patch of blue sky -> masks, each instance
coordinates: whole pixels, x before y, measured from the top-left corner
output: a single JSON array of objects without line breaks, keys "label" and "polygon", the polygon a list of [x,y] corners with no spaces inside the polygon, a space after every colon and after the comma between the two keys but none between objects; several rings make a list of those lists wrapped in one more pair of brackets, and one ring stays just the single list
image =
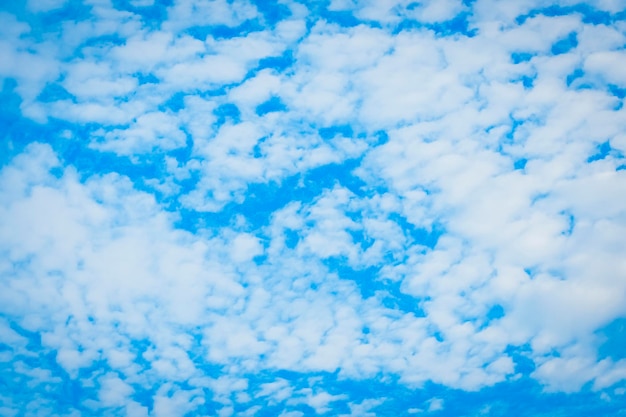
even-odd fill
[{"label": "patch of blue sky", "polygon": [[583,22],[595,25],[607,25],[624,18],[625,14],[622,12],[612,13],[608,11],[595,8],[591,5],[584,2],[579,3],[571,6],[553,5],[546,7],[534,9],[527,13],[516,18],[517,23],[522,24],[529,18],[541,15],[550,17],[571,15],[572,14],[582,14]]},{"label": "patch of blue sky", "polygon": [[[167,156],[175,158],[179,163],[183,163],[191,159],[193,150],[193,138],[189,133],[185,131],[186,137],[186,146],[177,148],[171,150],[167,152]],[[197,174],[192,171],[189,174],[189,178],[178,180],[182,182],[191,180],[197,182],[192,178]]]},{"label": "patch of blue sky", "polygon": [[101,47],[120,46],[126,44],[126,37],[117,33],[113,33],[109,34],[104,34],[99,36],[95,36],[88,39],[84,42],[81,46],[85,48],[94,47]]},{"label": "patch of blue sky", "polygon": [[[276,181],[249,183],[246,188],[245,197],[241,202],[234,201],[227,203],[225,207],[218,212],[209,214],[184,209],[175,204],[171,208],[181,211],[181,219],[177,224],[187,230],[194,231],[198,228],[217,227],[231,224],[237,216],[242,215],[249,221],[252,228],[257,231],[270,223],[273,213],[294,201],[309,205],[325,191],[331,189],[337,185],[343,186],[355,193],[361,194],[365,191],[362,180],[352,175],[351,171],[358,165],[358,161],[352,160],[341,164],[333,164],[321,166],[308,171],[287,176]],[[182,193],[194,189],[195,181],[191,180],[182,184]]]},{"label": "patch of blue sky", "polygon": [[274,96],[266,101],[260,104],[256,107],[255,112],[257,115],[262,116],[268,113],[274,112],[278,112],[283,111],[287,109],[286,104],[278,96]]},{"label": "patch of blue sky", "polygon": [[440,22],[432,23],[426,23],[411,19],[405,19],[394,29],[394,33],[397,34],[409,30],[425,30],[432,31],[437,37],[457,36],[461,35],[469,38],[473,37],[478,33],[478,29],[470,27],[469,20],[471,17],[471,13],[467,12],[459,13],[459,14],[452,19]]},{"label": "patch of blue sky", "polygon": [[[372,399],[377,400],[371,410],[377,415],[389,415],[408,416],[430,412],[434,415],[444,416],[475,415],[485,414],[493,416],[503,416],[514,415],[522,417],[534,417],[540,415],[553,415],[555,409],[567,416],[584,417],[591,415],[613,415],[619,412],[624,403],[618,399],[611,401],[598,401],[599,394],[587,389],[584,394],[576,395],[543,393],[541,386],[526,376],[518,380],[500,384],[474,392],[450,389],[437,384],[426,383],[417,390],[409,388],[399,381],[389,382],[388,378],[379,377],[362,381],[340,378],[333,374],[301,375],[290,373],[277,373],[281,377],[304,388],[308,378],[321,378],[321,385],[327,389],[331,395],[346,395],[345,399],[334,401],[330,404],[331,413],[339,414],[348,410],[348,403],[359,403]],[[269,408],[263,401],[256,401],[262,408],[257,415],[268,416],[287,407],[286,403]],[[318,415],[312,407],[293,407],[300,410],[307,416]],[[440,400],[441,408],[428,410],[434,400]]]},{"label": "patch of blue sky", "polygon": [[0,165],[4,166],[16,155],[22,152],[24,147],[36,139],[37,133],[44,135],[48,130],[21,117],[20,107],[21,99],[14,91],[16,81],[12,79],[5,79],[3,82],[3,88],[0,94],[0,134],[2,138],[0,141],[1,150],[0,155]]},{"label": "patch of blue sky", "polygon": [[156,161],[153,154],[138,155],[136,160],[132,160],[124,156],[119,156],[112,152],[102,152],[83,145],[80,140],[81,136],[78,134],[79,140],[70,140],[58,139],[54,146],[66,163],[75,167],[81,176],[86,179],[91,176],[112,173],[117,173],[131,178],[136,185],[140,185],[142,180],[154,178],[160,178],[164,173],[161,157],[156,155]]},{"label": "patch of blue sky", "polygon": [[505,311],[504,309],[501,305],[497,304],[492,306],[491,306],[489,310],[486,315],[487,319],[490,320],[496,320],[501,318],[505,316]]},{"label": "patch of blue sky", "polygon": [[162,22],[167,19],[168,12],[168,8],[174,4],[174,0],[155,0],[149,4],[144,4],[140,3],[136,5],[130,0],[112,0],[112,5],[117,9],[131,12],[142,17],[143,24],[144,24],[148,27],[155,29],[159,27]]},{"label": "patch of blue sky", "polygon": [[587,158],[587,162],[589,163],[607,158],[611,152],[612,149],[609,141],[607,141],[602,143],[597,146],[597,152]]},{"label": "patch of blue sky", "polygon": [[287,177],[278,182],[249,184],[246,200],[240,206],[240,212],[245,214],[256,225],[261,226],[266,225],[271,214],[291,202],[296,201],[306,204],[311,203],[325,191],[333,188],[337,185],[345,187],[356,194],[362,190],[363,182],[351,174],[352,169],[359,163],[354,161],[347,161],[343,164],[334,164],[326,165]]},{"label": "patch of blue sky", "polygon": [[263,22],[266,26],[273,27],[278,23],[288,18],[292,15],[291,11],[287,5],[278,0],[253,0],[253,3],[259,11],[263,16]]},{"label": "patch of blue sky", "polygon": [[[419,227],[413,224],[404,216],[398,213],[393,213],[388,217],[395,222],[401,227],[405,234],[410,240],[410,244],[412,245],[416,244],[431,249],[435,248],[440,237],[445,234],[445,225],[437,221],[435,221],[428,226],[430,227]],[[428,194],[429,190],[423,190]]]},{"label": "patch of blue sky", "polygon": [[515,52],[511,54],[511,59],[514,64],[519,64],[521,63],[530,61],[537,54],[526,52]]},{"label": "patch of blue sky", "polygon": [[[34,123],[21,117],[20,107],[21,99],[15,92],[16,81],[12,79],[4,79],[2,85],[2,90],[0,93],[0,133],[2,136],[2,151],[0,155],[5,155],[2,159],[2,166],[11,160],[13,156],[22,151],[23,147],[33,140],[19,140],[26,134],[30,134],[31,129],[27,129],[26,125],[34,126]],[[16,149],[13,141],[24,144]]]},{"label": "patch of blue sky", "polygon": [[375,293],[381,301],[382,305],[390,310],[399,311],[412,314],[416,317],[425,317],[428,315],[422,307],[422,300],[416,299],[416,297],[408,295],[402,292],[400,288],[400,284],[394,283],[379,284],[378,289],[374,288]]},{"label": "patch of blue sky", "polygon": [[567,75],[566,79],[566,83],[568,87],[572,85],[575,81],[580,79],[584,77],[585,73],[582,68],[576,68],[574,71]]},{"label": "patch of blue sky", "polygon": [[224,103],[215,108],[213,112],[217,117],[216,125],[218,126],[223,124],[229,121],[236,124],[241,122],[241,112],[239,108],[235,104],[231,103]]},{"label": "patch of blue sky", "polygon": [[[23,350],[15,351],[10,362],[0,362],[0,385],[3,385],[3,395],[10,395],[16,404],[26,404],[35,398],[33,394],[53,402],[55,411],[60,413],[82,408],[81,403],[85,398],[93,395],[94,390],[84,385],[81,378],[72,378],[67,373],[58,363],[56,359],[57,352],[49,350],[43,347],[40,333],[28,331],[11,321],[11,329],[21,336],[27,339],[27,344]],[[7,349],[12,350],[10,346],[0,344],[0,351]],[[83,376],[90,374],[93,371],[81,370]]]},{"label": "patch of blue sky", "polygon": [[[561,55],[569,52],[578,45],[577,33],[572,31],[569,35],[557,41],[551,46],[550,53],[552,55]],[[539,54],[531,52],[518,51],[511,54],[511,61],[515,64],[519,64],[529,62]],[[569,75],[568,77],[568,85],[571,83]],[[576,77],[577,73],[573,76]]]},{"label": "patch of blue sky", "polygon": [[[80,125],[53,118],[43,125],[20,117],[16,117],[19,111],[19,98],[13,94],[4,92],[2,96],[7,97],[3,102],[5,107],[0,114],[0,120],[5,117],[6,123],[1,124],[0,133],[3,137],[2,144],[6,151],[2,153],[6,159],[0,160],[5,165],[11,157],[21,152],[31,142],[44,142],[50,144],[66,164],[74,167],[81,178],[86,179],[91,176],[115,173],[126,176],[132,180],[137,188],[142,190],[155,191],[153,187],[146,186],[146,180],[162,178],[165,174],[165,167],[163,158],[166,154],[174,157],[181,161],[189,159],[192,146],[191,137],[187,141],[187,146],[167,152],[152,152],[134,156],[132,160],[126,156],[120,156],[112,152],[100,151],[86,145],[93,132],[101,126],[93,124]],[[54,100],[53,95],[63,91],[50,87],[46,94],[42,96],[42,101]],[[194,182],[193,173],[190,179],[182,180],[191,188]],[[72,138],[66,137],[67,132],[71,132]]]},{"label": "patch of blue sky", "polygon": [[[613,84],[609,84],[608,87],[610,93],[614,96],[622,100],[626,97],[626,87],[621,87]],[[620,109],[615,109],[618,110]]]},{"label": "patch of blue sky", "polygon": [[600,338],[600,345],[598,349],[598,355],[600,359],[609,358],[615,361],[626,359],[626,351],[623,346],[626,346],[626,318],[621,317],[614,320],[596,332]]},{"label": "patch of blue sky", "polygon": [[256,20],[247,20],[237,26],[219,25],[193,26],[185,30],[186,33],[195,38],[202,41],[206,40],[208,36],[217,39],[229,39],[235,37],[244,37],[253,32],[256,32],[264,29],[264,26]]},{"label": "patch of blue sky", "polygon": [[[175,92],[165,101],[158,106],[160,111],[170,110],[174,112],[178,112],[185,108],[185,98],[189,95],[184,92]],[[158,83],[158,79],[154,78],[150,78],[149,82],[153,82]],[[151,73],[148,77],[155,77]]]},{"label": "patch of blue sky", "polygon": [[619,411],[622,404],[598,401],[599,394],[590,390],[582,394],[577,395],[559,394],[543,394],[541,387],[529,378],[523,378],[518,381],[500,384],[482,391],[473,396],[463,391],[451,393],[447,393],[446,398],[452,397],[446,404],[446,408],[441,415],[450,416],[461,415],[468,407],[478,413],[482,412],[491,415],[498,416],[517,415],[527,417],[542,415],[552,415],[556,410],[564,415],[580,417],[592,414],[597,415],[611,415]]},{"label": "patch of blue sky", "polygon": [[156,85],[160,82],[157,76],[151,73],[136,72],[130,75],[137,81],[138,86],[144,86],[148,84]]},{"label": "patch of blue sky", "polygon": [[281,72],[289,68],[293,65],[295,61],[293,55],[293,50],[287,49],[279,56],[274,56],[262,58],[258,63],[256,70],[259,71],[268,68],[276,70],[277,72]]},{"label": "patch of blue sky", "polygon": [[[277,370],[240,375],[248,380],[247,390],[253,398],[247,403],[234,403],[234,411],[241,413],[253,406],[260,406],[256,415],[263,416],[276,415],[285,410],[297,410],[308,416],[319,415],[314,408],[305,403],[299,404],[294,400],[308,391],[314,393],[324,392],[338,397],[328,404],[328,410],[335,414],[349,411],[349,404],[360,403],[367,400],[377,400],[370,410],[380,415],[390,415],[409,416],[420,410],[425,413],[434,399],[441,400],[442,408],[437,410],[437,415],[450,416],[478,413],[487,413],[494,416],[517,415],[523,417],[551,414],[556,410],[569,416],[580,417],[591,415],[613,415],[624,407],[624,401],[616,396],[610,401],[598,401],[599,393],[588,388],[577,394],[548,393],[542,392],[542,386],[527,375],[533,370],[531,361],[526,367],[518,367],[520,371],[525,369],[525,374],[522,378],[472,392],[448,388],[439,384],[427,383],[417,389],[411,388],[394,378],[382,374],[365,380],[343,378],[336,372],[332,373],[322,372],[303,373]],[[33,392],[53,403],[56,414],[75,409],[85,415],[97,415],[97,411],[84,407],[86,399],[97,400],[96,387],[90,389],[83,386],[79,379],[68,379],[66,374],[55,365],[53,355],[48,355],[48,360],[30,361],[29,365],[35,369],[52,370],[51,376],[63,378],[64,383],[41,387]],[[269,397],[253,396],[266,384],[275,382],[284,379],[296,394],[277,401]],[[159,387],[167,381],[155,381],[154,387],[135,386],[134,400],[147,408],[150,413],[154,411],[154,397]],[[217,401],[210,390],[204,389],[205,403],[193,408],[189,415],[204,413],[215,414],[224,407],[223,400]],[[14,378],[4,394],[11,394],[15,402],[20,403],[20,395],[25,396],[24,401],[32,399],[33,389],[26,379],[21,385]],[[192,389],[188,384],[172,384],[169,394]],[[623,323],[618,325],[623,332]]]},{"label": "patch of blue sky", "polygon": [[423,300],[406,294],[401,290],[402,282],[391,282],[381,274],[382,265],[359,268],[353,268],[348,265],[347,259],[340,257],[333,257],[326,260],[325,262],[330,272],[335,273],[342,279],[353,281],[358,287],[361,295],[365,298],[377,298],[387,309],[413,314],[417,317],[425,317],[426,314],[421,305]]},{"label": "patch of blue sky", "polygon": [[[577,68],[566,76],[565,81],[566,84],[570,89],[579,91],[584,90],[588,90],[601,89],[605,90],[609,94],[613,94],[609,86],[602,86],[598,80],[594,80],[589,78],[582,68]],[[615,100],[615,105],[613,106],[613,110],[619,110],[622,105],[622,100]]]},{"label": "patch of blue sky", "polygon": [[333,138],[338,135],[349,138],[353,137],[354,135],[353,127],[349,124],[340,125],[327,127],[320,127],[319,130],[320,137],[327,140]]},{"label": "patch of blue sky", "polygon": [[61,85],[57,83],[48,83],[42,90],[37,99],[42,102],[49,103],[62,100],[66,100],[75,101],[75,97],[69,92]]},{"label": "patch of blue sky", "polygon": [[558,55],[567,53],[578,46],[578,41],[576,32],[571,32],[568,36],[564,38],[559,40],[552,45],[551,50],[552,55]]},{"label": "patch of blue sky", "polygon": [[[95,175],[103,175],[113,173],[125,176],[132,180],[136,189],[153,193],[158,201],[164,204],[164,208],[169,208],[174,211],[180,209],[174,197],[164,195],[148,183],[149,180],[157,180],[165,175],[164,153],[146,153],[142,155],[136,155],[133,160],[125,156],[120,156],[112,152],[99,151],[84,145],[91,133],[97,127],[88,125],[84,126],[77,125],[51,118],[46,125],[41,125],[22,118],[15,118],[9,123],[3,124],[0,133],[3,137],[2,143],[4,150],[0,163],[7,164],[13,156],[20,153],[31,142],[45,142],[51,145],[65,165],[74,167],[80,179],[85,180]],[[167,154],[181,160],[188,160],[192,146],[189,142],[187,147],[169,151]],[[189,178],[179,181],[184,189],[192,189],[197,182],[197,173],[192,172]],[[60,166],[51,170],[52,174],[59,177],[63,170]],[[69,139],[64,135],[68,130],[72,132],[73,138]],[[3,112],[2,117],[8,114]]]},{"label": "patch of blue sky", "polygon": [[[527,383],[531,383],[529,375],[538,368],[531,357],[533,350],[529,342],[519,345],[507,345],[503,352],[503,353],[512,358],[515,365],[515,372],[525,378]],[[524,271],[528,274],[528,270]]]},{"label": "patch of blue sky", "polygon": [[84,2],[75,0],[64,2],[60,7],[45,11],[36,13],[32,13],[27,6],[29,2],[21,1],[0,3],[0,11],[7,11],[14,15],[21,21],[25,21],[31,26],[28,37],[39,41],[44,40],[48,37],[50,33],[62,28],[64,22],[70,20],[81,21],[86,20],[92,17],[92,8]]},{"label": "patch of blue sky", "polygon": [[[302,190],[303,198],[307,195],[314,197],[320,195],[323,190],[327,190],[333,188],[336,184],[346,188],[357,196],[366,196],[374,191],[364,186],[365,182],[361,179],[353,174],[354,168],[358,167],[361,161],[360,157],[343,161],[342,163],[335,163],[322,166],[312,169],[305,173],[301,174],[304,186]],[[311,201],[306,197],[304,201]],[[302,201],[298,198],[295,199]]]},{"label": "patch of blue sky", "polygon": [[[313,1],[311,6],[316,7],[317,11],[316,16],[329,22],[345,28],[351,28],[365,23],[373,27],[382,27],[378,22],[365,22],[355,17],[353,13],[349,11],[339,10],[329,10],[325,7],[323,7],[321,1],[316,6]],[[312,25],[313,21],[308,24]]]},{"label": "patch of blue sky", "polygon": [[520,158],[514,161],[514,169],[519,170],[523,170],[525,167],[528,161],[528,159],[526,158]]}]

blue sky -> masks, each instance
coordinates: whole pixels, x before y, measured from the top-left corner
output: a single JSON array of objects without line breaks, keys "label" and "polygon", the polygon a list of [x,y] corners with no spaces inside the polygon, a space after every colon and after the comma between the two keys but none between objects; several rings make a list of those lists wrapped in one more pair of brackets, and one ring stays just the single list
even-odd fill
[{"label": "blue sky", "polygon": [[626,77],[626,13],[623,1],[371,0],[292,1],[216,0],[30,0],[1,3],[0,17],[0,415],[5,416],[493,416],[618,416],[626,409]]}]

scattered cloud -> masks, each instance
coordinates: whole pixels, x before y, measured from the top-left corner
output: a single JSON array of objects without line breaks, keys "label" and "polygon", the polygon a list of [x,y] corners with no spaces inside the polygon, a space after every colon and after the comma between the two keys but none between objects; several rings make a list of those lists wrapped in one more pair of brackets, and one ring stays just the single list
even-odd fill
[{"label": "scattered cloud", "polygon": [[0,22],[1,135],[0,208],[0,373],[7,389],[0,397],[1,415],[334,415],[457,413],[459,404],[468,404],[465,413],[484,414],[506,406],[491,400],[507,393],[534,403],[523,415],[547,413],[557,397],[568,415],[612,414],[623,407],[626,359],[613,342],[623,336],[619,320],[626,316],[626,212],[619,196],[626,194],[625,25],[619,1],[545,3],[540,1],[333,1],[322,3],[196,0],[79,3],[47,0],[2,7]]}]

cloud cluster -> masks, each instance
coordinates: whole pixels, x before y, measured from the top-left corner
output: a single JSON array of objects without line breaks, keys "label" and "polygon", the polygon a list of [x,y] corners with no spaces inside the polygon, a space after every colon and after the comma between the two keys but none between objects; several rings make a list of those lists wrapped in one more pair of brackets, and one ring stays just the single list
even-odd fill
[{"label": "cloud cluster", "polygon": [[[94,413],[162,416],[188,413],[254,415],[262,410],[296,416],[308,414],[372,415],[391,398],[357,396],[339,389],[342,381],[380,381],[417,389],[432,384],[471,393],[501,382],[531,379],[552,392],[577,392],[584,388],[617,396],[626,376],[626,357],[605,353],[602,332],[626,314],[626,211],[619,196],[626,194],[624,78],[626,31],[617,2],[600,1],[584,6],[572,0],[555,7],[543,2],[465,2],[331,1],[326,7],[287,1],[272,7],[246,1],[177,1],[167,7],[151,1],[134,1],[126,5],[95,0],[81,4],[60,1],[30,2],[23,8],[0,13],[0,71],[6,95],[17,96],[23,125],[48,135],[20,141],[13,131],[3,146],[13,157],[0,171],[0,370],[18,388],[0,397],[0,412],[8,415]],[[432,394],[405,408],[407,414],[439,412],[449,403]],[[59,9],[77,15],[77,19],[45,20]],[[20,394],[20,387],[41,388],[35,396]],[[60,392],[74,393],[64,403],[52,399]]]}]

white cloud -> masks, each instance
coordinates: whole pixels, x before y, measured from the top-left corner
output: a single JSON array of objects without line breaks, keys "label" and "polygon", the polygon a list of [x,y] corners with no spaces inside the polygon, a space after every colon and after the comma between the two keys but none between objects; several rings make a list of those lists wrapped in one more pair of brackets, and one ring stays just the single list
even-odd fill
[{"label": "white cloud", "polygon": [[626,76],[624,76],[623,72],[617,69],[626,64],[626,53],[622,50],[620,51],[604,51],[591,54],[586,60],[584,66],[585,70],[599,75],[606,79],[607,82],[619,85],[620,86],[626,86]]},{"label": "white cloud", "polygon": [[269,396],[273,402],[281,402],[293,396],[293,388],[289,384],[289,382],[283,379],[278,379],[274,382],[266,383],[260,386],[261,390],[254,395],[261,397]]},{"label": "white cloud", "polygon": [[41,12],[47,12],[53,10],[58,9],[64,6],[67,0],[28,0],[27,6],[31,11],[36,13]]},{"label": "white cloud", "polygon": [[0,342],[6,345],[10,346],[14,349],[24,348],[28,342],[27,338],[20,335],[12,329],[6,319],[0,317]]},{"label": "white cloud", "polygon": [[108,374],[102,377],[101,377],[99,381],[101,385],[100,387],[99,398],[103,405],[108,406],[120,406],[128,404],[129,397],[135,390],[114,374]]},{"label": "white cloud", "polygon": [[147,153],[156,150],[166,151],[179,148],[184,147],[186,143],[186,134],[179,128],[180,120],[168,112],[151,112],[139,116],[134,120],[130,126],[123,129],[116,129],[106,132],[102,132],[103,139],[95,141],[91,144],[94,148],[105,151],[112,151],[120,155],[124,155],[131,156],[136,154]]},{"label": "white cloud", "polygon": [[204,399],[200,390],[188,391],[179,389],[178,387],[170,386],[166,384],[158,391],[154,399],[154,404],[152,414],[157,417],[165,417],[180,413],[185,414],[204,402]]},{"label": "white cloud", "polygon": [[240,81],[246,73],[246,67],[230,57],[219,55],[209,55],[199,61],[195,61],[175,64],[170,68],[163,70],[157,72],[158,76],[167,83],[180,90],[197,89],[207,89],[223,83],[229,83]]},{"label": "white cloud", "polygon": [[260,255],[263,251],[263,249],[258,239],[252,235],[243,233],[245,234],[240,234],[233,239],[231,250],[231,256],[235,262],[240,262],[252,260],[256,256]]},{"label": "white cloud", "polygon": [[223,25],[232,27],[240,25],[247,20],[256,18],[259,14],[255,6],[249,2],[244,0],[238,0],[230,2],[225,0],[212,0],[208,1],[186,0],[182,0],[177,2],[168,9],[168,19],[164,26],[169,30],[179,30],[196,26]]},{"label": "white cloud", "polygon": [[85,100],[94,99],[97,101],[106,101],[113,97],[125,96],[134,90],[137,86],[136,79],[132,77],[119,77],[108,64],[100,62],[91,62],[83,60],[68,65],[63,83],[64,87],[79,100]]},{"label": "white cloud", "polygon": [[416,20],[425,23],[432,23],[446,21],[452,19],[464,10],[462,2],[457,0],[433,1],[426,1],[418,3],[404,0],[364,1],[340,0],[332,0],[328,9],[334,11],[345,11],[350,10],[361,20],[380,22],[384,24],[396,24],[401,22],[405,19]]},{"label": "white cloud", "polygon": [[[156,387],[153,415],[183,414],[203,404],[205,387],[222,406],[220,415],[232,415],[255,394],[273,403],[307,404],[321,414],[349,398],[314,386],[301,389],[280,379],[253,388],[243,374],[263,371],[326,372],[357,379],[390,374],[413,388],[431,382],[471,391],[515,377],[515,362],[505,352],[508,346],[530,346],[528,356],[538,366],[532,376],[552,391],[576,391],[589,382],[600,391],[626,378],[624,361],[598,360],[594,331],[626,313],[623,252],[626,214],[620,199],[626,183],[617,150],[624,151],[626,121],[620,99],[606,92],[608,82],[623,87],[623,29],[586,23],[580,16],[531,16],[518,26],[514,19],[544,2],[474,2],[471,23],[476,35],[444,37],[424,29],[393,31],[392,25],[407,16],[429,23],[447,20],[464,7],[460,2],[425,2],[413,10],[404,2],[332,2],[330,8],[383,23],[378,29],[361,24],[349,29],[318,20],[307,32],[304,7],[291,4],[293,18],[269,29],[226,39],[209,36],[199,40],[178,31],[197,25],[237,26],[260,15],[252,3],[217,1],[203,3],[182,0],[168,9],[168,21],[153,31],[142,25],[139,16],[95,4],[87,22],[65,22],[42,43],[31,38],[28,25],[2,13],[4,41],[0,41],[0,75],[16,79],[24,115],[42,121],[48,116],[99,128],[67,140],[90,141],[92,148],[128,156],[181,149],[190,135],[193,146],[187,161],[165,155],[166,178],[148,183],[201,217],[221,212],[228,203],[245,203],[251,183],[283,188],[285,177],[300,176],[297,193],[307,192],[307,199],[289,202],[269,216],[268,225],[251,225],[244,213],[227,227],[205,227],[200,219],[196,235],[174,227],[179,215],[165,211],[150,193],[137,190],[129,178],[119,174],[83,176],[72,167],[64,167],[49,145],[32,144],[3,168],[0,178],[0,273],[6,286],[0,297],[1,310],[24,329],[41,333],[42,350],[56,351],[56,360],[72,377],[102,359],[112,370],[91,377],[100,384],[98,407],[125,407],[129,415],[147,415],[148,409],[129,400],[135,386]],[[307,171],[353,158],[362,189],[337,182],[317,191]],[[425,316],[384,306],[384,299],[393,297],[389,283],[397,286]],[[42,104],[36,99],[49,81],[63,86],[73,97]],[[290,49],[294,59],[287,69],[255,69],[262,58],[279,56]],[[580,44],[564,55],[551,56],[552,44],[576,31]],[[0,337],[18,352],[27,342],[1,320]],[[349,123],[354,133],[324,139],[317,129]],[[281,99],[285,110],[258,115],[255,107],[271,98]],[[348,403],[352,415],[373,415],[378,402]],[[224,376],[208,379],[198,362],[222,365]],[[607,140],[614,150],[602,160],[587,161]],[[91,38],[119,33],[120,44],[88,43]],[[221,105],[236,105],[240,114],[217,121]],[[365,284],[357,273],[370,266],[382,269]],[[415,236],[444,229],[436,244]],[[441,411],[444,401],[435,397],[421,409]],[[528,53],[530,59],[514,64],[513,53]],[[486,317],[494,306],[501,306],[502,318]],[[328,265],[338,260],[347,268],[336,273]],[[567,79],[581,67],[585,73],[568,85]],[[375,132],[383,128],[387,137],[378,144]],[[251,403],[242,414],[258,411]]]},{"label": "white cloud", "polygon": [[206,48],[203,42],[188,35],[183,35],[175,37],[173,33],[165,31],[154,31],[150,32],[140,32],[129,37],[123,45],[116,46],[111,49],[111,57],[115,58],[119,62],[120,68],[130,72],[139,70],[147,72],[159,67],[168,67],[173,65],[177,62],[188,60],[205,52]]},{"label": "white cloud", "polygon": [[376,412],[371,412],[372,409],[384,403],[385,399],[366,399],[359,403],[349,403],[350,414],[343,414],[340,416],[355,416],[372,417],[376,416]]},{"label": "white cloud", "polygon": [[440,398],[434,398],[428,401],[428,412],[431,412],[443,410],[444,406],[444,401]]},{"label": "white cloud", "polygon": [[254,108],[263,102],[268,100],[278,92],[281,82],[280,77],[271,70],[267,69],[259,72],[253,77],[249,78],[245,82],[231,90],[228,97],[240,108],[254,110]]},{"label": "white cloud", "polygon": [[422,22],[431,23],[447,21],[454,18],[465,9],[463,2],[456,0],[447,0],[443,1],[430,1],[421,3],[416,7],[415,11],[409,12],[408,15]]},{"label": "white cloud", "polygon": [[304,398],[293,398],[287,401],[287,404],[293,404],[304,403],[313,408],[317,414],[324,414],[329,412],[333,409],[329,405],[333,402],[343,400],[348,397],[345,395],[332,395],[326,392],[316,392],[309,387],[298,392]]}]

